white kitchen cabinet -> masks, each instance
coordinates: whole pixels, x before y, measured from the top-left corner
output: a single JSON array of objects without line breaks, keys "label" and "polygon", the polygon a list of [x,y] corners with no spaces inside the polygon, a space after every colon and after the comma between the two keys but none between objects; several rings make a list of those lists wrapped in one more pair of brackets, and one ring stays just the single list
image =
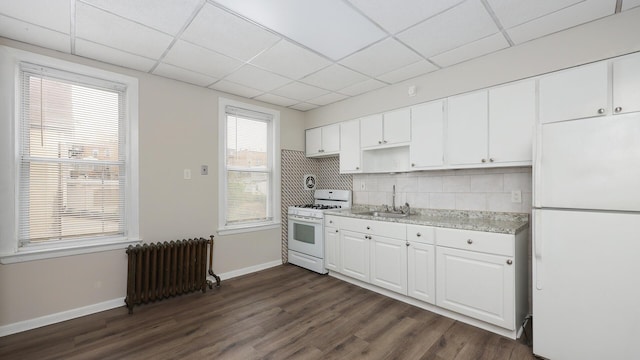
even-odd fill
[{"label": "white kitchen cabinet", "polygon": [[372,235],[370,246],[371,253],[370,257],[371,265],[371,274],[370,272],[371,283],[380,287],[405,295],[407,295],[407,242],[403,239],[396,239],[376,235]]},{"label": "white kitchen cabinet", "polygon": [[370,280],[370,253],[369,249],[370,243],[369,235],[352,231],[340,229],[340,234],[339,238],[340,244],[340,272],[345,275],[368,283]]},{"label": "white kitchen cabinet", "polygon": [[361,147],[366,148],[378,146],[386,146],[403,143],[408,143],[411,138],[411,118],[410,109],[406,108],[382,114],[376,114],[362,118],[360,122],[361,138]]},{"label": "white kitchen cabinet", "polygon": [[340,173],[356,173],[361,172],[361,160],[360,137],[360,120],[356,119],[340,123],[340,131],[341,135],[340,140]]},{"label": "white kitchen cabinet", "polygon": [[340,272],[340,243],[339,230],[337,227],[333,227],[325,226],[325,239],[324,237],[325,245],[325,256],[324,254],[325,269],[333,271]]},{"label": "white kitchen cabinet", "polygon": [[539,81],[539,114],[541,123],[546,123],[597,116],[601,116],[611,114],[608,99],[609,90],[608,83],[608,64],[605,60],[595,63],[557,72],[541,77]]},{"label": "white kitchen cabinet", "polygon": [[332,155],[338,154],[340,147],[340,124],[334,124],[306,130],[305,134],[306,144],[305,142],[306,156],[308,157],[312,157]]},{"label": "white kitchen cabinet", "polygon": [[483,90],[448,98],[448,105],[447,134],[447,156],[449,165],[466,165],[486,163],[488,161],[487,157],[488,141],[488,110],[487,91]]},{"label": "white kitchen cabinet", "polygon": [[407,264],[408,284],[407,295],[430,304],[435,304],[435,263],[434,228],[425,226],[413,225],[407,225]]},{"label": "white kitchen cabinet", "polygon": [[534,127],[536,119],[536,87],[535,80],[527,80],[489,89],[489,136],[488,163],[506,164],[504,163],[532,164],[532,143]]},{"label": "white kitchen cabinet", "polygon": [[439,100],[419,105],[411,108],[411,125],[410,162],[412,170],[416,170],[434,167],[442,166],[444,162],[444,100]]},{"label": "white kitchen cabinet", "polygon": [[640,111],[640,54],[632,54],[620,58],[613,61],[613,65],[612,69],[613,73],[613,114],[619,114]]}]

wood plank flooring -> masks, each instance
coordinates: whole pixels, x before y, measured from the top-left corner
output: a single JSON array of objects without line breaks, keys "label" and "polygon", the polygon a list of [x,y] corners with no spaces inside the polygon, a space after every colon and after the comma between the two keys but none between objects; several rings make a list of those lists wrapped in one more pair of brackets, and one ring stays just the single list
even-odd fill
[{"label": "wood plank flooring", "polygon": [[153,304],[136,307],[132,316],[123,307],[29,331],[0,338],[0,359],[306,359],[431,359],[435,360],[490,359],[535,359],[530,348],[521,341],[514,341],[383,296],[325,275],[321,275],[290,265],[283,265],[252,274],[224,281],[221,288],[164,300]]}]

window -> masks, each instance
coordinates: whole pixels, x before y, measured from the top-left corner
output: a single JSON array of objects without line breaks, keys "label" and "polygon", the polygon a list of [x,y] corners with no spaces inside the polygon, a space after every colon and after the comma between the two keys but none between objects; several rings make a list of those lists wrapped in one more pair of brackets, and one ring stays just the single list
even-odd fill
[{"label": "window", "polygon": [[220,170],[221,178],[219,192],[220,203],[219,210],[219,232],[226,233],[261,229],[278,226],[280,222],[280,213],[279,209],[280,195],[279,157],[277,157],[279,112],[273,110],[220,98]]},{"label": "window", "polygon": [[137,82],[130,78],[12,49],[15,77],[13,118],[15,136],[13,141],[15,202],[13,239],[15,243],[12,247],[2,244],[1,260],[5,262],[18,261],[33,258],[58,256],[104,249],[121,247],[138,240],[137,207],[137,137],[132,135],[137,133]]}]

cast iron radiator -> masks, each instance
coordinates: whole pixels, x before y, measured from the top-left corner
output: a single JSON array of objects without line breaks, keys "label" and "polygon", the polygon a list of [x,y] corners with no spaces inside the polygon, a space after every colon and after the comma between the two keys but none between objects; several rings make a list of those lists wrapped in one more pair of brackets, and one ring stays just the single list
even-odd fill
[{"label": "cast iron radiator", "polygon": [[134,306],[200,290],[205,293],[207,285],[212,289],[213,285],[207,278],[207,256],[209,252],[209,274],[215,278],[217,287],[220,287],[220,278],[212,271],[212,264],[214,236],[212,234],[209,239],[202,238],[141,245],[129,246],[126,251],[128,258],[127,293],[125,301],[131,315]]}]

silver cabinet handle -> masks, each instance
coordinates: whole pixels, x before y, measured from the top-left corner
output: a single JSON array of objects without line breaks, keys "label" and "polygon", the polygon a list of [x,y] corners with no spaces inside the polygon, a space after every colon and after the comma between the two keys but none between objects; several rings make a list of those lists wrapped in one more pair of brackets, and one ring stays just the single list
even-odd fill
[{"label": "silver cabinet handle", "polygon": [[369,230],[370,230],[370,226],[367,226],[366,229]]},{"label": "silver cabinet handle", "polygon": [[421,237],[421,233],[419,231],[416,235],[417,237]]},{"label": "silver cabinet handle", "polygon": [[617,107],[613,110],[617,113],[620,113],[622,111],[622,107]]},{"label": "silver cabinet handle", "polygon": [[411,163],[411,166],[414,167],[415,167],[415,163]]},{"label": "silver cabinet handle", "polygon": [[331,220],[328,221],[330,222],[328,223],[333,224],[333,221]]},{"label": "silver cabinet handle", "polygon": [[357,167],[354,169],[358,170],[361,168]]},{"label": "silver cabinet handle", "polygon": [[385,140],[383,140],[383,143],[386,144],[388,142]]},{"label": "silver cabinet handle", "polygon": [[406,242],[406,245],[407,247],[411,245],[410,244],[409,242]]},{"label": "silver cabinet handle", "polygon": [[336,228],[335,233],[338,233],[340,231],[337,229]]},{"label": "silver cabinet handle", "polygon": [[494,158],[490,158],[489,160],[490,162],[494,162]]},{"label": "silver cabinet handle", "polygon": [[486,159],[484,158],[482,159],[481,160],[482,163],[486,163]]},{"label": "silver cabinet handle", "polygon": [[514,262],[510,259],[509,259],[505,262],[509,265],[512,265],[513,263]]},{"label": "silver cabinet handle", "polygon": [[468,239],[467,242],[468,244],[472,244],[473,242],[473,240],[472,239]]},{"label": "silver cabinet handle", "polygon": [[382,144],[382,141],[380,140],[379,139],[378,144]]},{"label": "silver cabinet handle", "polygon": [[598,114],[603,114],[605,113],[605,109],[603,108],[601,108],[597,110]]}]

